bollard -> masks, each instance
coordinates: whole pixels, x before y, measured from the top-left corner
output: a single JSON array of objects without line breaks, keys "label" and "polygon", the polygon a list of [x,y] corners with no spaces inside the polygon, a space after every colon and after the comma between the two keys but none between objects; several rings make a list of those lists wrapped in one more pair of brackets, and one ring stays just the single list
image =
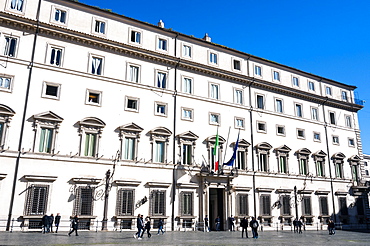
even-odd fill
[{"label": "bollard", "polygon": [[14,218],[13,217],[11,225],[11,229],[10,231],[12,234],[13,230],[14,222]]},{"label": "bollard", "polygon": [[98,231],[98,220],[96,220],[96,234]]}]

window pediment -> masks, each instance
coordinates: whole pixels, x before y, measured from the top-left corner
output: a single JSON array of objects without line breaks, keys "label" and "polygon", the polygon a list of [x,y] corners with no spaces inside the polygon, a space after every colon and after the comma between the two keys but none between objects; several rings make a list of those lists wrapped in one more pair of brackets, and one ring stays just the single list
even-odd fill
[{"label": "window pediment", "polygon": [[[206,141],[206,142],[214,144],[216,141],[216,135],[208,137],[205,141]],[[226,141],[223,137],[219,135],[219,144],[222,144],[226,142]]]},{"label": "window pediment", "polygon": [[190,131],[188,131],[181,134],[178,134],[177,137],[180,138],[188,140],[192,140],[194,141],[198,139],[199,137],[197,135]]},{"label": "window pediment", "polygon": [[0,115],[13,116],[15,113],[16,112],[9,107],[5,105],[1,104],[0,105]]},{"label": "window pediment", "polygon": [[128,123],[130,124],[123,125],[119,127],[119,130],[123,131],[134,132],[138,133],[143,131],[143,128],[142,128],[136,124],[134,123]]},{"label": "window pediment", "polygon": [[348,160],[354,162],[360,162],[361,160],[359,156],[355,155],[354,155],[350,157],[349,156]]},{"label": "window pediment", "polygon": [[301,155],[307,155],[311,154],[311,151],[310,150],[306,148],[303,148],[298,150],[297,149],[296,154]]},{"label": "window pediment", "polygon": [[34,115],[33,116],[33,117],[35,120],[44,121],[58,122],[59,123],[63,121],[63,118],[59,116],[53,112],[52,111],[49,111]]},{"label": "window pediment", "polygon": [[78,122],[81,126],[91,126],[100,128],[104,128],[106,124],[101,120],[99,118],[93,117],[88,117]]},{"label": "window pediment", "polygon": [[[250,145],[250,143],[244,139],[241,139],[238,144],[239,148],[240,147],[248,148]],[[233,144],[235,147],[235,142]]]},{"label": "window pediment", "polygon": [[313,157],[318,157],[323,158],[327,156],[327,154],[321,150],[319,151],[318,151],[311,155],[315,156]]},{"label": "window pediment", "polygon": [[272,149],[272,147],[269,143],[265,142],[261,142],[263,143],[260,143],[255,146],[256,148],[257,149],[268,150]]},{"label": "window pediment", "polygon": [[275,151],[278,152],[290,152],[291,150],[288,146],[284,145],[281,146],[277,148],[275,148]]},{"label": "window pediment", "polygon": [[332,157],[332,159],[338,159],[342,160],[346,157],[343,153],[339,152],[337,153],[335,153]]},{"label": "window pediment", "polygon": [[168,129],[164,127],[158,127],[153,129],[149,132],[149,133],[153,135],[169,136],[172,135],[172,132]]}]

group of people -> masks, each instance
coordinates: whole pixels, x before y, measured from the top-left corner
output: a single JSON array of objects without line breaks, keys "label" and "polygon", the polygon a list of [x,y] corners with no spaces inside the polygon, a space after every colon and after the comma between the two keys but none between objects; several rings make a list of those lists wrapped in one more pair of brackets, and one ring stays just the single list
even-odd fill
[{"label": "group of people", "polygon": [[301,220],[296,219],[293,221],[294,233],[302,233],[302,228],[303,224]]},{"label": "group of people", "polygon": [[47,233],[53,233],[53,222],[55,226],[56,230],[55,231],[56,234],[58,231],[59,226],[61,217],[59,213],[54,217],[54,215],[52,214],[49,216],[45,214],[42,218],[42,231],[44,234]]},{"label": "group of people", "polygon": [[[150,230],[151,228],[151,221],[149,216],[146,217],[144,221],[144,219],[142,214],[138,214],[137,219],[137,223],[136,223],[138,231],[134,234],[134,238],[136,238],[139,240],[141,240],[146,230],[148,238],[152,237],[151,236]],[[158,222],[158,231],[157,235],[159,235],[160,231],[163,235],[164,234],[163,227],[164,224],[162,219],[161,218]]]}]

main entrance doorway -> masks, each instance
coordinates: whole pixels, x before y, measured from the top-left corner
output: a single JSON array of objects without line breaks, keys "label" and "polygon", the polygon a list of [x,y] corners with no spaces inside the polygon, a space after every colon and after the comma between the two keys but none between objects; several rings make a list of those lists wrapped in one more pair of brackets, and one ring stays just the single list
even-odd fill
[{"label": "main entrance doorway", "polygon": [[224,219],[225,214],[224,203],[224,188],[210,188],[209,191],[209,222],[211,230],[214,231],[216,230],[216,226],[215,221],[218,215],[220,218],[220,231],[224,230],[224,225],[225,217]]}]

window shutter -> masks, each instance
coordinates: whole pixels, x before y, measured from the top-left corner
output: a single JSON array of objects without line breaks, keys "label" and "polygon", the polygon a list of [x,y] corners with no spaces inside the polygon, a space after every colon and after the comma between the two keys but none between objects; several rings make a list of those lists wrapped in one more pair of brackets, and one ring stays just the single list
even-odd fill
[{"label": "window shutter", "polygon": [[328,208],[328,204],[327,197],[320,197],[320,203],[321,211],[321,215],[329,215]]}]

